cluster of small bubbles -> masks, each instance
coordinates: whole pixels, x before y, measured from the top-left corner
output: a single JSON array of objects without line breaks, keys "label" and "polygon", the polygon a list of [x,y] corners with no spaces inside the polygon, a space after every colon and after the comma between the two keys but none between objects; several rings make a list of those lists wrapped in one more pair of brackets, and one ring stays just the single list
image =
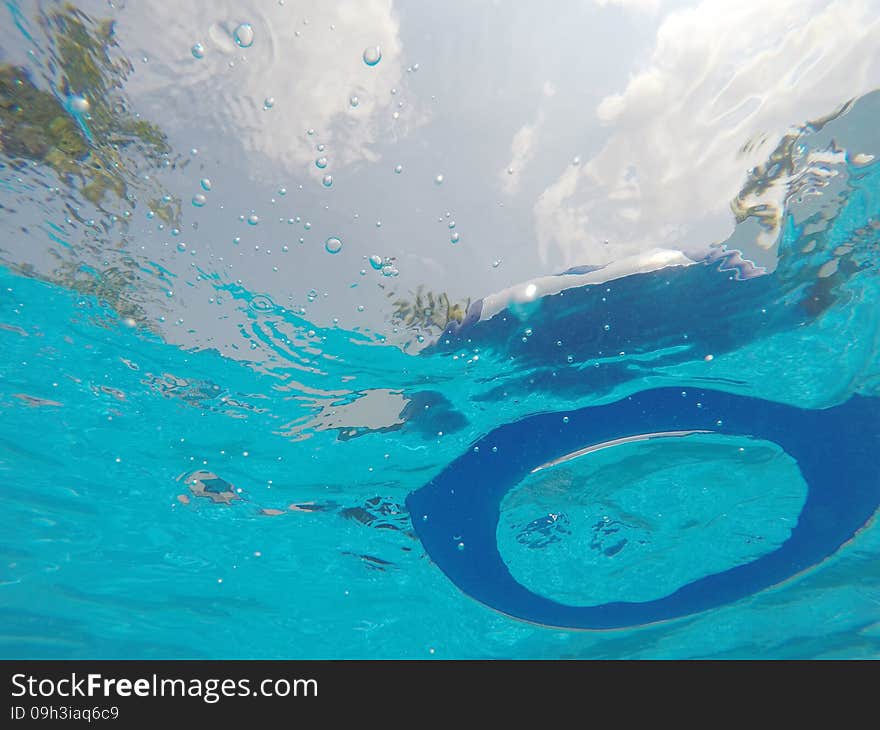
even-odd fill
[{"label": "cluster of small bubbles", "polygon": [[259,216],[254,213],[252,213],[247,216],[247,223],[252,226],[258,225],[260,221]]},{"label": "cluster of small bubbles", "polygon": [[274,97],[270,96],[264,99],[263,106],[263,110],[269,110],[273,108],[275,103]]},{"label": "cluster of small bubbles", "polygon": [[206,196],[202,193],[198,193],[193,196],[192,201],[192,205],[196,207],[202,207],[206,204],[207,200]]},{"label": "cluster of small bubbles", "polygon": [[380,61],[382,57],[380,46],[369,46],[363,52],[362,57],[365,64],[370,67],[376,66]]},{"label": "cluster of small bubbles", "polygon": [[394,265],[390,263],[386,263],[381,270],[382,274],[387,277],[395,277],[399,275],[399,270]]},{"label": "cluster of small bubbles", "polygon": [[204,191],[209,191],[212,189],[212,181],[208,178],[204,178],[200,180],[200,185]]},{"label": "cluster of small bubbles", "polygon": [[315,164],[319,169],[325,169],[328,163],[327,157],[323,156],[316,159]]},{"label": "cluster of small bubbles", "polygon": [[191,52],[194,58],[198,59],[202,59],[204,56],[204,46],[200,43],[196,43],[191,47]]},{"label": "cluster of small bubbles", "polygon": [[342,250],[343,244],[339,238],[334,236],[327,239],[325,243],[325,250],[331,254],[335,254]]},{"label": "cluster of small bubbles", "polygon": [[397,175],[398,174],[402,173],[403,169],[402,165],[399,164],[394,167],[394,171]]},{"label": "cluster of small bubbles", "polygon": [[323,186],[328,188],[332,186],[333,182],[333,178],[331,174],[326,174],[322,179]]},{"label": "cluster of small bubbles", "polygon": [[460,235],[458,232],[454,232],[450,238],[451,243],[456,244],[460,239]]},{"label": "cluster of small bubbles", "polygon": [[359,99],[357,95],[351,95],[349,99],[349,103],[352,108],[356,108],[359,104]]},{"label": "cluster of small bubbles", "polygon": [[248,48],[254,43],[254,30],[251,24],[247,23],[242,23],[236,27],[233,33],[233,39],[238,46],[242,48]]}]

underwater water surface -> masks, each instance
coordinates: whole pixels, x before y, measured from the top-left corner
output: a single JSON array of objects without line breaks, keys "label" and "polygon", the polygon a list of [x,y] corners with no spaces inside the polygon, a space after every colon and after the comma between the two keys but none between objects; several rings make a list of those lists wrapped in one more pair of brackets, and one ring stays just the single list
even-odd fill
[{"label": "underwater water surface", "polygon": [[[1,24],[22,48],[0,57],[2,243],[0,247],[0,657],[13,658],[875,658],[880,656],[880,533],[874,519],[854,527],[851,539],[818,565],[745,598],[668,621],[604,631],[574,631],[515,619],[467,595],[440,569],[422,543],[406,500],[498,427],[541,414],[558,414],[559,430],[574,426],[567,414],[661,388],[675,388],[688,409],[710,407],[704,392],[719,391],[821,412],[856,398],[880,399],[880,92],[868,90],[759,143],[754,166],[740,159],[739,193],[724,211],[733,221],[725,237],[659,230],[655,246],[599,246],[537,266],[529,256],[534,232],[474,236],[486,213],[468,208],[468,192],[435,162],[428,111],[413,112],[412,128],[402,128],[402,92],[360,75],[398,64],[411,80],[432,66],[393,42],[346,41],[352,77],[324,131],[304,127],[271,181],[240,178],[248,157],[276,150],[229,149],[297,98],[261,88],[230,111],[206,97],[202,111],[222,119],[197,150],[183,122],[159,116],[150,90],[176,69],[157,49],[152,72],[126,34],[129,10],[10,3]],[[700,579],[759,559],[787,543],[809,496],[797,459],[769,439],[700,432],[683,438],[626,442],[530,473],[503,497],[496,529],[497,549],[514,579],[530,591],[567,605],[653,601]],[[248,30],[229,13],[206,32],[180,32],[178,55],[207,84],[212,50],[223,49],[233,74],[268,42],[257,9]],[[862,410],[865,445],[857,457],[880,470],[880,410]],[[391,127],[348,146],[328,131],[333,123],[355,138],[376,106]],[[383,166],[389,208],[374,214],[370,166]],[[565,153],[563,180],[589,166]],[[500,449],[480,456],[509,464],[517,455]],[[835,465],[842,485],[855,466],[842,458]],[[471,547],[465,537],[449,534],[466,560]],[[326,18],[294,25],[305,36]],[[500,164],[502,186],[516,176]],[[410,144],[407,155],[380,146]],[[112,11],[118,30],[98,20]],[[390,188],[401,180],[418,196]]]}]

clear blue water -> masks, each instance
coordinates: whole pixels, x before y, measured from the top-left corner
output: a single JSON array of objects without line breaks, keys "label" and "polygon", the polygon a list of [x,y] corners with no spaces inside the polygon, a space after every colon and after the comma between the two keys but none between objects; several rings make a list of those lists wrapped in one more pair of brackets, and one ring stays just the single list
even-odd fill
[{"label": "clear blue water", "polygon": [[[872,522],[831,558],[803,575],[730,605],[656,625],[601,632],[568,631],[527,624],[497,613],[466,596],[431,562],[412,530],[404,500],[492,429],[530,415],[606,403],[650,387],[715,388],[814,409],[835,405],[856,394],[880,397],[880,287],[876,267],[880,242],[880,164],[844,155],[817,161],[829,148],[879,151],[876,93],[822,130],[803,130],[783,207],[777,269],[760,275],[718,259],[566,289],[435,337],[427,349],[396,347],[377,330],[322,325],[217,271],[201,269],[200,285],[227,299],[239,344],[233,357],[211,346],[182,345],[120,315],[104,298],[42,279],[19,264],[32,238],[15,223],[42,215],[35,192],[52,171],[25,170],[3,159],[4,265],[0,270],[0,617],[0,656],[23,658],[807,658],[880,657],[880,529]],[[806,497],[796,462],[771,443],[708,436],[671,445],[629,444],[527,478],[503,503],[498,535],[500,552],[520,583],[557,600],[582,604],[660,598],[692,580],[755,559],[785,541]],[[36,224],[62,240],[87,226],[49,216]],[[834,186],[809,196],[803,189],[827,170],[835,172]]]}]

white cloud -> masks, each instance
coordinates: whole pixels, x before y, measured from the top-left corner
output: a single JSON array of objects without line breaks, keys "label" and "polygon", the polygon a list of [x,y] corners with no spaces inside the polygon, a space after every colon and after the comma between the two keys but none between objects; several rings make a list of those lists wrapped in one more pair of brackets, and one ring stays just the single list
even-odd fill
[{"label": "white cloud", "polygon": [[544,114],[539,112],[537,120],[533,123],[524,125],[514,134],[511,144],[511,158],[507,166],[499,173],[502,188],[506,194],[514,194],[519,188],[523,173],[535,152],[535,137],[544,120]]},{"label": "white cloud", "polygon": [[657,11],[662,1],[663,0],[593,0],[594,3],[602,7],[616,6],[635,11],[653,13]]},{"label": "white cloud", "polygon": [[[875,41],[880,28],[880,4],[875,0],[777,0],[771,3],[743,3],[738,0],[705,0],[695,7],[672,13],[661,22],[649,64],[632,77],[624,90],[602,100],[596,111],[599,120],[610,128],[610,136],[597,155],[580,166],[570,167],[542,194],[535,206],[540,252],[545,261],[559,251],[566,264],[601,263],[657,247],[693,250],[727,238],[734,226],[729,204],[743,184],[748,169],[765,158],[783,134],[807,120],[828,114],[848,99],[880,86],[880,50]],[[740,154],[744,143],[766,134],[766,142]]]},{"label": "white cloud", "polygon": [[[201,0],[176,4],[174,22],[168,21],[167,4],[155,2],[131,4],[120,17],[118,32],[125,48],[136,60],[141,52],[150,58],[129,81],[129,91],[162,96],[163,102],[175,106],[176,117],[200,122],[208,128],[216,128],[240,142],[248,152],[262,153],[289,167],[311,162],[315,158],[314,139],[306,138],[306,129],[315,129],[334,165],[376,158],[370,144],[393,126],[392,116],[402,95],[392,96],[389,89],[401,86],[403,73],[398,23],[390,0],[347,0],[332,4],[311,0],[283,4],[253,1]],[[232,40],[232,31],[242,21],[253,25],[255,36],[252,47],[239,49]],[[383,54],[379,64],[369,68],[361,59],[365,47],[379,45]],[[414,110],[403,107],[398,126],[410,126],[423,120],[414,119]],[[205,47],[204,57],[197,61],[189,51],[197,41]],[[265,98],[274,97],[274,107],[267,112],[262,106]],[[351,95],[359,97],[357,107],[349,105]]]}]

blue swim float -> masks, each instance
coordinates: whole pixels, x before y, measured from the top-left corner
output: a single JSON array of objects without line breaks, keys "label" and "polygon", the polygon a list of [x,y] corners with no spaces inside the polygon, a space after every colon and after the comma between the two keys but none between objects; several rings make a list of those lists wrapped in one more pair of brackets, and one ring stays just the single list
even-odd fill
[{"label": "blue swim float", "polygon": [[[808,410],[766,400],[707,389],[694,390],[703,406],[696,410],[691,399],[682,399],[680,387],[645,390],[616,402],[563,413],[548,413],[531,416],[492,431],[423,487],[409,495],[407,503],[415,531],[432,560],[463,593],[504,614],[536,624],[567,629],[612,629],[642,625],[682,617],[738,600],[802,573],[835,553],[872,519],[880,505],[880,399],[855,395],[843,404],[825,409]],[[775,550],[751,562],[697,579],[662,598],[641,602],[617,602],[588,606],[566,605],[534,593],[515,580],[498,551],[496,532],[503,496],[538,468],[619,443],[704,432],[766,439],[780,446],[795,459],[808,488],[806,502],[788,539]]]}]

